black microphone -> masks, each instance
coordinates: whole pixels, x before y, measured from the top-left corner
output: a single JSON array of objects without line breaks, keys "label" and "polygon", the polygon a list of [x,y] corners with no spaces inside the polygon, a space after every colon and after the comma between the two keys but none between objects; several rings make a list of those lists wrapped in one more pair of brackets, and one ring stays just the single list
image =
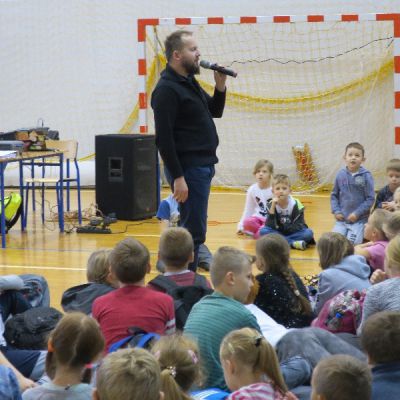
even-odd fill
[{"label": "black microphone", "polygon": [[231,69],[226,68],[218,65],[216,63],[212,63],[208,61],[204,60],[200,60],[200,65],[202,68],[209,69],[219,72],[223,74],[231,76],[236,78],[237,77],[237,73]]}]

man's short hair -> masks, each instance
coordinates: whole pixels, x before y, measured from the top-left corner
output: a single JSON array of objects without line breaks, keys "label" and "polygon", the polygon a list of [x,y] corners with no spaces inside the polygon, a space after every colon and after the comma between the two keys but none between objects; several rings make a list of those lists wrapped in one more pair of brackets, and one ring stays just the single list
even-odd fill
[{"label": "man's short hair", "polygon": [[336,355],[324,358],[319,362],[314,370],[312,381],[313,393],[324,397],[325,400],[352,400],[356,399],[369,400],[371,397],[371,373],[367,363],[361,361],[351,356],[345,355]]},{"label": "man's short hair", "polygon": [[186,30],[179,30],[170,34],[165,40],[165,55],[168,62],[172,57],[174,51],[181,51],[183,48],[185,44],[183,38],[186,36],[192,36],[193,32]]},{"label": "man's short hair", "polygon": [[273,187],[278,184],[282,183],[288,185],[290,188],[290,180],[288,176],[289,175],[281,174],[277,174],[273,176],[272,183],[272,187]]},{"label": "man's short hair", "polygon": [[400,173],[400,159],[390,159],[386,166],[386,172],[393,171]]},{"label": "man's short hair", "polygon": [[227,246],[223,246],[218,249],[215,253],[210,267],[210,275],[212,283],[214,287],[218,286],[223,283],[224,279],[228,272],[232,272],[235,274],[239,274],[247,267],[253,262],[252,257],[246,253],[240,250],[233,247]]},{"label": "man's short hair", "polygon": [[366,156],[365,155],[365,151],[364,146],[357,142],[352,142],[347,145],[345,149],[345,156],[348,150],[348,149],[353,148],[360,150],[362,153],[362,157]]},{"label": "man's short hair", "polygon": [[168,228],[161,234],[159,245],[159,254],[160,260],[168,266],[179,268],[186,267],[194,251],[194,246],[191,234],[184,228],[177,227],[175,228]]},{"label": "man's short hair", "polygon": [[146,275],[150,259],[150,255],[148,249],[140,242],[132,238],[126,238],[118,243],[111,252],[109,258],[112,272],[114,273],[119,282],[126,283],[135,283],[141,281]]},{"label": "man's short hair", "polygon": [[97,373],[97,380],[96,387],[99,400],[114,400],[118,399],[131,400],[159,400],[161,387],[160,369],[157,360],[146,350],[139,348],[132,348],[119,350],[106,356],[102,361]]},{"label": "man's short hair", "polygon": [[361,343],[364,350],[370,358],[372,363],[375,364],[387,363],[400,361],[400,311],[383,311],[372,315],[368,318],[362,328]]}]

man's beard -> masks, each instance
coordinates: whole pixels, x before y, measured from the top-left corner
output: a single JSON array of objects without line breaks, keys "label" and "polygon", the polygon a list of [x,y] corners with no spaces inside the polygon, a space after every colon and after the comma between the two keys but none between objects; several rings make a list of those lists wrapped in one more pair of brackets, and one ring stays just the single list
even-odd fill
[{"label": "man's beard", "polygon": [[183,60],[182,61],[182,65],[183,67],[189,75],[193,75],[200,74],[200,69],[199,65],[192,61],[190,61],[185,59]]}]

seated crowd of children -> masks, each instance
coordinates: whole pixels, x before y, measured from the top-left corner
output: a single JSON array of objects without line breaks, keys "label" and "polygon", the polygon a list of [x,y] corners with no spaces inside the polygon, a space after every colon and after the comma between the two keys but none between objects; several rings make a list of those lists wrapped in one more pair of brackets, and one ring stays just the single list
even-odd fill
[{"label": "seated crowd of children", "polygon": [[[365,160],[363,147],[355,142],[346,147],[344,158],[346,166],[337,175],[331,197],[332,212],[336,220],[333,232],[324,233],[318,240],[317,247],[321,271],[313,294],[290,265],[290,249],[303,250],[314,242],[314,234],[304,221],[304,206],[291,195],[289,177],[281,174],[273,175],[273,165],[268,160],[260,160],[253,169],[257,182],[249,188],[244,212],[237,230],[257,238],[254,257],[234,247],[222,246],[215,252],[209,265],[211,282],[187,267],[193,260],[193,239],[182,227],[168,227],[161,233],[158,255],[162,273],[148,283],[146,276],[151,270],[149,250],[138,239],[126,238],[110,250],[98,250],[89,257],[87,268],[87,283],[68,289],[63,295],[61,304],[65,314],[50,334],[44,351],[15,349],[4,338],[5,322],[8,317],[32,307],[19,292],[21,285],[18,279],[0,281],[0,399],[133,400],[244,399],[297,400],[398,399],[400,391],[400,215],[400,160],[390,160],[387,171],[389,184],[379,192],[374,205],[374,190],[372,176],[361,164]],[[114,351],[114,344],[126,342],[125,348]],[[261,274],[253,276],[254,264]],[[141,341],[150,333],[151,341]]]}]

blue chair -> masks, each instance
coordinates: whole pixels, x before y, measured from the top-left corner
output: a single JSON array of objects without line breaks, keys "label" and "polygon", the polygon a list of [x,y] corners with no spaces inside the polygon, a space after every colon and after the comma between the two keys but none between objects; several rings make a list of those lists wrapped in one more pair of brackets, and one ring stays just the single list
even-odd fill
[{"label": "blue chair", "polygon": [[[45,220],[44,210],[45,198],[45,189],[47,185],[54,185],[56,190],[57,200],[57,209],[60,214],[60,201],[65,187],[66,191],[66,211],[70,211],[70,195],[71,183],[75,183],[77,193],[78,213],[78,220],[80,225],[82,222],[80,184],[80,173],[77,159],[78,143],[76,140],[47,140],[46,143],[47,148],[55,149],[63,151],[65,164],[63,180],[62,186],[59,177],[46,177],[46,168],[51,167],[60,167],[60,161],[52,159],[48,161],[33,162],[31,165],[31,177],[25,179],[25,209],[23,227],[26,228],[28,213],[29,193],[32,188],[32,208],[35,212],[35,189],[38,185],[41,189],[41,212],[42,224]],[[35,177],[35,167],[41,167],[41,177]],[[75,173],[71,175],[71,165],[74,164]]]}]

